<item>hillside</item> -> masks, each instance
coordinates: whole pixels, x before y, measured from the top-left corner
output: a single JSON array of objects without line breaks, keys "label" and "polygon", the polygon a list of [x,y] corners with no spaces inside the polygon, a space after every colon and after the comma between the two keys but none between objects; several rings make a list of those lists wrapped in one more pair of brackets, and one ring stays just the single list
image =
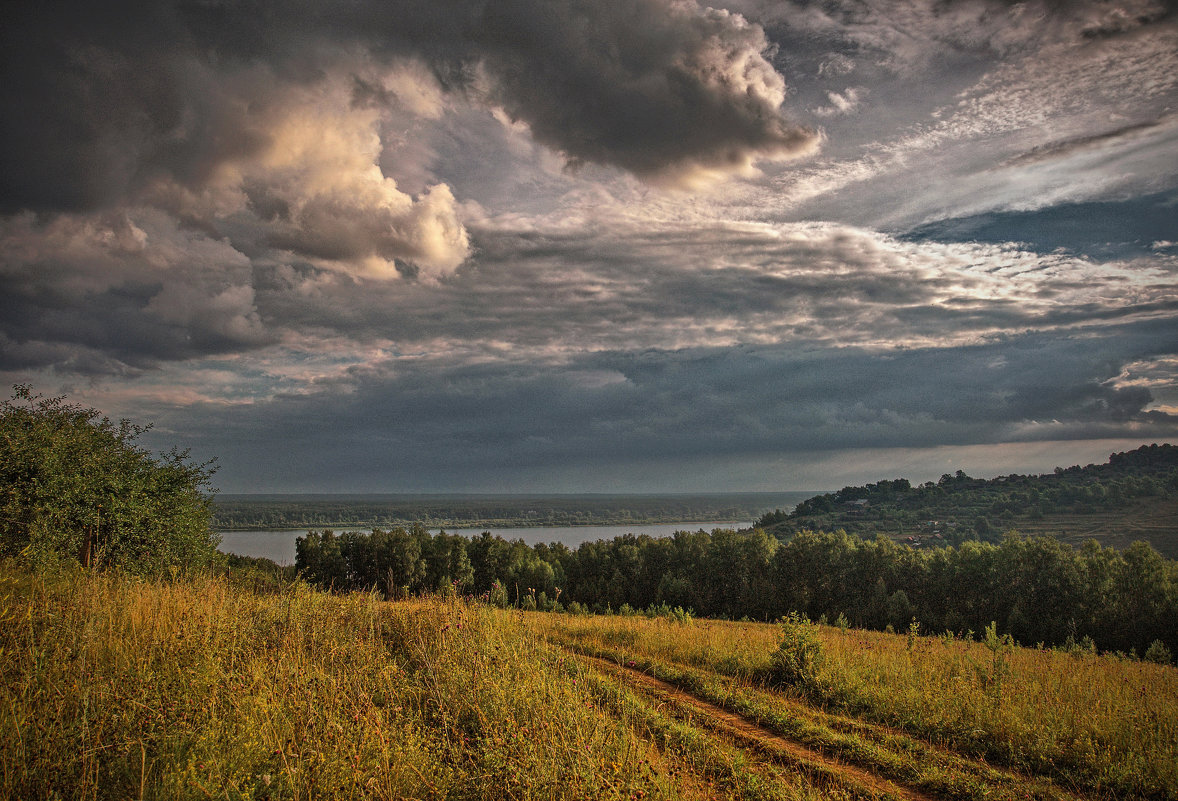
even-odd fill
[{"label": "hillside", "polygon": [[262,594],[209,575],[163,582],[78,570],[36,575],[5,561],[0,563],[0,649],[5,656],[0,691],[0,798],[44,799],[209,798],[256,799],[627,799],[789,801],[1101,801],[1178,798],[1178,671],[1168,666],[1095,653],[1090,649],[1050,650],[1019,648],[990,631],[981,639],[876,633],[791,619],[781,625],[527,612],[451,596],[382,603],[374,593],[335,595],[298,583]]},{"label": "hillside", "polygon": [[1006,530],[1016,529],[1025,534],[1051,535],[1077,545],[1086,539],[1096,539],[1103,544],[1123,547],[1136,540],[1146,540],[1170,559],[1178,556],[1178,446],[1151,444],[1128,452],[1112,454],[1106,464],[1058,468],[1052,473],[1040,475],[1006,475],[991,479],[972,478],[961,471],[943,475],[939,481],[915,485],[902,478],[843,489],[807,499],[788,513],[779,510],[761,517],[760,525],[780,540],[804,530],[842,530],[869,538],[879,533],[914,546],[957,544],[970,538],[996,542]]}]

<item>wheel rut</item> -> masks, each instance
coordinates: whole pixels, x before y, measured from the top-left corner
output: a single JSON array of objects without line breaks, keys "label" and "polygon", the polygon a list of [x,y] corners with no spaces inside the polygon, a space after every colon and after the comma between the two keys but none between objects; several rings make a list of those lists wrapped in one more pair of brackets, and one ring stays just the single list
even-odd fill
[{"label": "wheel rut", "polygon": [[692,711],[706,721],[706,727],[750,744],[765,753],[825,774],[840,784],[853,786],[869,795],[888,796],[906,801],[944,801],[941,797],[899,784],[863,768],[836,759],[808,746],[785,737],[759,724],[691,694],[669,683],[634,669],[628,668],[606,659],[577,653],[577,658],[638,688],[650,695],[678,707]]}]

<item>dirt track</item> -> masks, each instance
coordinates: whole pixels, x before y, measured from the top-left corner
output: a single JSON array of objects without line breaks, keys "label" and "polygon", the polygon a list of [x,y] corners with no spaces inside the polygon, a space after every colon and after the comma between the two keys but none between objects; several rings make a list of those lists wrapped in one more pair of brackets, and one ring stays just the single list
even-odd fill
[{"label": "dirt track", "polygon": [[639,671],[620,666],[608,660],[582,655],[577,656],[594,667],[616,677],[665,703],[693,712],[704,727],[747,743],[772,758],[801,766],[813,772],[818,773],[838,784],[871,796],[888,796],[909,801],[941,801],[938,797],[893,782],[862,768],[840,761],[802,744],[788,739],[756,723],[688,693],[668,683]]}]

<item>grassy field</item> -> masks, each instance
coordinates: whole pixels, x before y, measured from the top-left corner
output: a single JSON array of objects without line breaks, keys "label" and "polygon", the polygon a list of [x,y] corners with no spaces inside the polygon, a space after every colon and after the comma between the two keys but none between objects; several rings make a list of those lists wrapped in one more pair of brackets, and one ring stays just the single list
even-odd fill
[{"label": "grassy field", "polygon": [[773,660],[783,632],[775,625],[522,613],[444,597],[387,604],[372,594],[333,596],[298,585],[263,593],[211,577],[156,582],[76,571],[40,576],[0,563],[0,799],[610,798],[623,799],[975,799],[1178,798],[1178,669],[951,640],[802,626],[793,631],[812,658],[790,676]]},{"label": "grassy field", "polygon": [[605,713],[581,665],[504,615],[443,598],[391,605],[365,594],[337,597],[296,587],[283,594],[257,595],[212,579],[151,583],[116,577],[73,574],[44,578],[0,570],[0,797],[8,799],[249,798],[705,798],[705,787],[677,781],[675,751],[657,748],[623,712]]},{"label": "grassy field", "polygon": [[1122,549],[1139,540],[1147,542],[1168,559],[1178,559],[1178,498],[1142,498],[1126,509],[1087,514],[1048,514],[1037,520],[1020,520],[1016,526],[1020,532],[1029,536],[1052,535],[1078,548],[1087,539],[1095,539],[1104,546]]},{"label": "grassy field", "polygon": [[1090,654],[1020,648],[994,637],[977,642],[955,638],[889,634],[806,624],[793,626],[795,635],[810,643],[811,663],[790,682],[782,682],[771,658],[783,636],[780,625],[699,620],[687,625],[658,618],[536,615],[529,624],[566,648],[633,667],[814,747],[941,796],[972,798],[1058,797],[1071,791],[1096,796],[1178,798],[1178,672],[1173,668]]}]

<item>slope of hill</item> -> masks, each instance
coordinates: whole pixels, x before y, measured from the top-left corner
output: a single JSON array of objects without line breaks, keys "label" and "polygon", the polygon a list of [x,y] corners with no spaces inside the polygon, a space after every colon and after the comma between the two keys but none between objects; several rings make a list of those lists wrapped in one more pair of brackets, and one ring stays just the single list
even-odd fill
[{"label": "slope of hill", "polygon": [[958,543],[967,539],[999,540],[1003,532],[1014,528],[1026,534],[1053,535],[1076,544],[1091,537],[1107,545],[1124,546],[1137,539],[1146,540],[1167,557],[1178,557],[1178,446],[1152,444],[1128,452],[1113,454],[1106,464],[1057,468],[1053,473],[1040,475],[1008,475],[990,479],[973,479],[962,471],[916,486],[903,477],[815,496],[801,503],[790,513],[778,511],[762,516],[760,525],[782,540],[801,530],[845,530],[868,538],[880,533],[912,545]]},{"label": "slope of hill", "polygon": [[780,625],[528,612],[450,596],[382,603],[375,593],[331,594],[297,583],[260,593],[209,574],[152,582],[109,571],[31,572],[10,561],[0,561],[0,798],[27,799],[402,799],[613,799],[617,801],[972,801],[1160,801],[1178,798],[1178,669],[1091,651],[1019,648],[990,628],[982,639],[869,632],[791,618]]}]

